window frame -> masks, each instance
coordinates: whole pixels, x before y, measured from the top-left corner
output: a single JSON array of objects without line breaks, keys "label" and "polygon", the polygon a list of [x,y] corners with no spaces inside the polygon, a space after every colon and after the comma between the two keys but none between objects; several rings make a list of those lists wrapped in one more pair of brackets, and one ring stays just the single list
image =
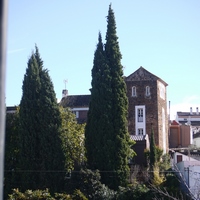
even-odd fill
[{"label": "window frame", "polygon": [[[134,116],[135,120],[135,135],[138,135],[138,129],[143,129],[143,135],[146,135],[146,106],[144,105],[135,105],[135,112],[134,110],[135,114],[135,118]],[[143,110],[142,113],[143,117],[143,121],[142,122],[138,122],[138,109],[142,109]],[[139,116],[141,113],[140,111]]]},{"label": "window frame", "polygon": [[132,86],[132,97],[136,97],[137,95],[137,93],[136,86]]},{"label": "window frame", "polygon": [[150,86],[146,86],[145,96],[146,94],[146,96],[150,96],[151,95],[150,90]]}]

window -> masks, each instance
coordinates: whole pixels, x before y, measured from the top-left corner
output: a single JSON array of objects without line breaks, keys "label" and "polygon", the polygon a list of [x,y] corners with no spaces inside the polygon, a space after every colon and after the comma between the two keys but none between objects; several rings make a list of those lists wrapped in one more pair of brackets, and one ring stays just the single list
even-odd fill
[{"label": "window", "polygon": [[136,91],[136,87],[134,85],[132,88],[132,96],[135,97],[137,96]]},{"label": "window", "polygon": [[136,105],[135,108],[135,134],[138,135],[146,135],[146,118],[145,105]]},{"label": "window", "polygon": [[143,110],[144,109],[140,108],[138,110],[138,122],[143,122]]},{"label": "window", "polygon": [[144,129],[140,128],[138,130],[138,135],[143,135],[143,130]]},{"label": "window", "polygon": [[150,96],[150,87],[148,86],[146,86],[146,96]]}]

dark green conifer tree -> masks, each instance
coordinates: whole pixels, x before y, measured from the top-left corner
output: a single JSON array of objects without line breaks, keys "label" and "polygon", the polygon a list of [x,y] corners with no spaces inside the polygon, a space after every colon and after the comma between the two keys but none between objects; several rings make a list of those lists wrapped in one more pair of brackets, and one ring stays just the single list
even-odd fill
[{"label": "dark green conifer tree", "polygon": [[102,166],[106,164],[102,161],[104,157],[103,139],[108,132],[111,127],[109,129],[109,121],[111,109],[109,101],[111,101],[111,92],[109,87],[111,80],[109,69],[105,59],[105,54],[101,35],[99,32],[98,44],[94,56],[93,66],[92,73],[92,77],[91,100],[89,108],[88,117],[85,134],[86,134],[86,138],[85,142],[88,167],[91,169],[96,169],[98,168],[102,170],[105,168]]},{"label": "dark green conifer tree", "polygon": [[43,69],[43,62],[39,54],[38,48],[36,46],[36,52],[32,54],[28,62],[28,66],[24,77],[23,86],[23,93],[20,105],[19,115],[20,125],[20,163],[19,168],[21,172],[21,187],[23,190],[28,189],[43,189],[48,188],[52,191],[58,191],[62,189],[64,174],[62,173],[64,170],[64,155],[62,151],[62,147],[60,137],[61,118],[52,82],[46,69]]},{"label": "dark green conifer tree", "polygon": [[129,175],[128,159],[130,155],[130,145],[129,147],[130,137],[127,128],[128,101],[127,96],[126,90],[126,86],[123,75],[123,68],[121,64],[121,60],[122,56],[120,50],[118,42],[118,38],[116,32],[116,25],[114,13],[110,4],[109,8],[107,20],[107,28],[105,49],[106,59],[108,65],[110,69],[110,76],[112,77],[111,81],[110,90],[112,90],[111,100],[111,105],[112,109],[111,113],[110,123],[112,123],[112,130],[105,140],[105,141],[109,141],[108,146],[109,147],[108,154],[108,170],[115,172],[113,179],[107,179],[110,186],[116,189],[118,185],[125,186],[127,183],[127,179]]},{"label": "dark green conifer tree", "polygon": [[151,131],[150,146],[150,153],[149,157],[150,161],[150,166],[152,170],[155,164],[157,159],[157,155],[155,142],[154,133],[153,127],[152,125]]},{"label": "dark green conifer tree", "polygon": [[102,177],[102,182],[109,186],[111,189],[116,189],[120,186],[125,186],[127,183],[129,173],[128,160],[131,151],[129,145],[130,140],[127,128],[127,124],[128,102],[126,94],[126,86],[123,77],[123,71],[121,63],[121,54],[119,49],[119,45],[117,40],[115,19],[113,10],[109,7],[107,22],[108,22],[107,29],[105,49],[104,50],[100,34],[99,41],[94,57],[94,62],[92,72],[92,79],[91,100],[86,128],[86,145],[88,165],[91,169],[99,169]]},{"label": "dark green conifer tree", "polygon": [[7,113],[6,116],[6,125],[5,150],[4,169],[4,199],[7,199],[9,194],[11,193],[13,188],[17,188],[18,187],[19,173],[16,172],[17,168],[18,161],[19,161],[18,157],[19,151],[19,130],[18,132],[19,124],[19,117],[18,108],[17,111],[14,113]]}]

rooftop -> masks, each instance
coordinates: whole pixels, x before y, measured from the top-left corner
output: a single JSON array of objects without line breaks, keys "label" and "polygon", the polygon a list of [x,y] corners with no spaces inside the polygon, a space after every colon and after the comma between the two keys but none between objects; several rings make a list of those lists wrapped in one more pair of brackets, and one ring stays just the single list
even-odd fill
[{"label": "rooftop", "polygon": [[91,95],[69,95],[67,96],[62,98],[61,102],[60,103],[61,106],[66,107],[72,107],[70,108],[77,107],[89,107],[90,99]]}]

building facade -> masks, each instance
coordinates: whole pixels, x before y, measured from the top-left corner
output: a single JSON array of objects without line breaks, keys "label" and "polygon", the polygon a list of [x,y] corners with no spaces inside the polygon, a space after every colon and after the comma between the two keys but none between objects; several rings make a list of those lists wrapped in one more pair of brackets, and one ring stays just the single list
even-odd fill
[{"label": "building facade", "polygon": [[168,147],[168,124],[167,105],[167,101],[166,90],[167,84],[161,79],[148,71],[142,67],[141,67],[133,73],[127,77],[125,79],[127,87],[127,94],[129,102],[128,119],[128,128],[131,135],[144,135],[148,134],[151,138],[151,130],[153,126],[156,145],[163,149],[166,154]]}]

